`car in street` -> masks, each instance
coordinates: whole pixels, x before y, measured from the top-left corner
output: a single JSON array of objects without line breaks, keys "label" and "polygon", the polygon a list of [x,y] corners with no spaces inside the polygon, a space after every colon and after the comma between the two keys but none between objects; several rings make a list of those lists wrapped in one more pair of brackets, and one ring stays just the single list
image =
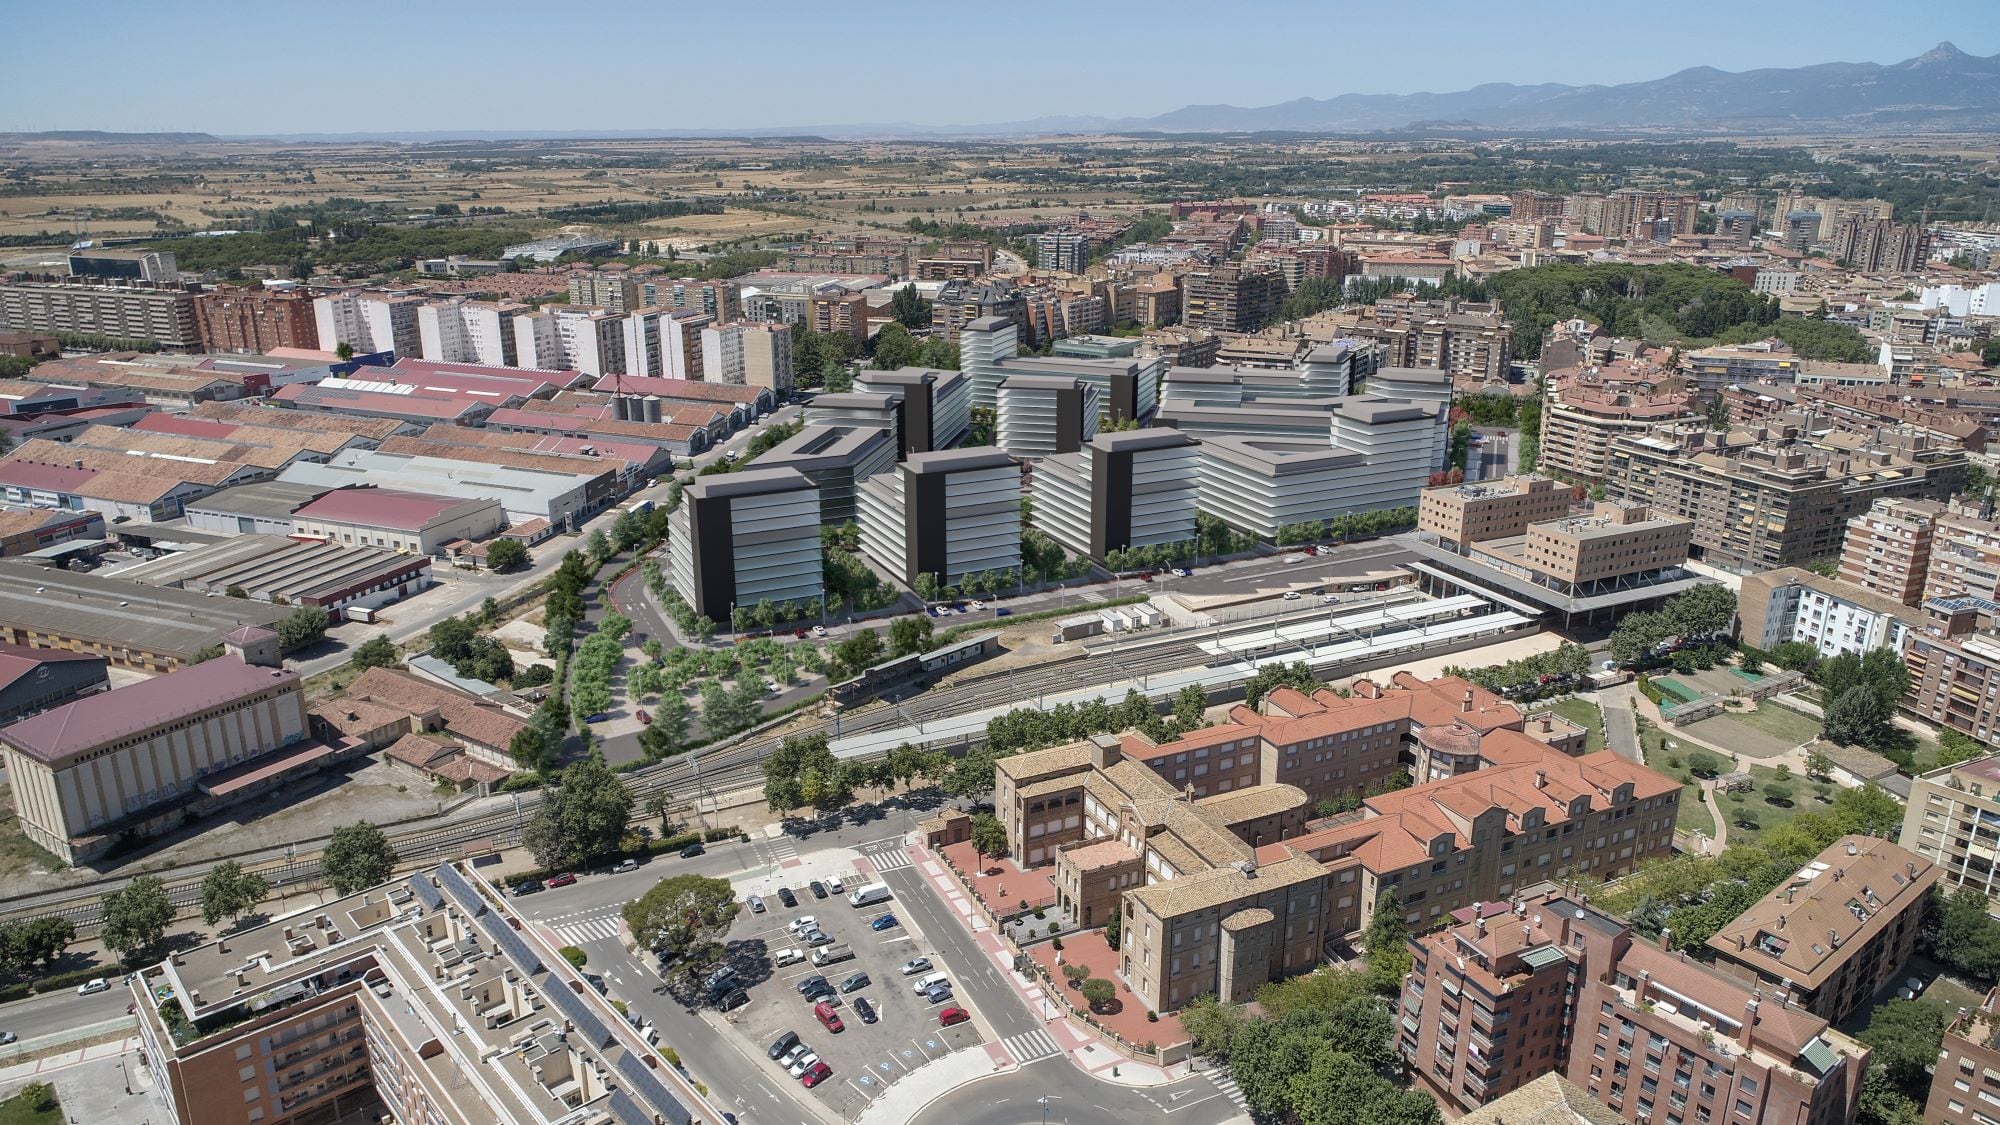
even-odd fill
[{"label": "car in street", "polygon": [[853,999],[853,1009],[864,1024],[874,1024],[877,1020],[877,1015],[871,1002],[864,996]]},{"label": "car in street", "polygon": [[513,896],[518,897],[533,894],[545,889],[541,881],[529,880],[517,884],[510,889]]},{"label": "car in street", "polygon": [[1173,573],[1178,577],[1191,577],[1194,572],[1192,568],[1175,568]]},{"label": "car in street", "polygon": [[1283,595],[1283,600],[1288,601],[1294,601],[1301,600],[1302,596],[1297,590],[1288,590]]},{"label": "car in street", "polygon": [[1338,595],[1331,593],[1323,593],[1320,598],[1321,604],[1335,604],[1338,600]]},{"label": "car in street", "polygon": [[814,1052],[808,1051],[792,1063],[787,1071],[794,1077],[800,1077],[813,1067],[820,1064],[820,1057]]},{"label": "car in street", "polygon": [[679,854],[681,859],[689,859],[697,857],[705,854],[705,847],[699,843],[693,843],[682,849]]},{"label": "car in street", "polygon": [[804,1073],[801,1077],[801,1081],[804,1087],[813,1088],[828,1078],[832,1072],[828,1064],[821,1061],[815,1061]]},{"label": "car in street", "polygon": [[746,902],[750,909],[754,913],[765,913],[767,908],[764,900],[761,895],[754,894],[747,896]]},{"label": "car in street", "polygon": [[918,957],[905,962],[900,968],[901,974],[905,976],[911,976],[930,971],[933,966],[931,961],[926,957]]},{"label": "car in street", "polygon": [[796,990],[801,996],[817,988],[828,987],[827,977],[820,974],[813,974],[801,979],[795,986]]},{"label": "car in street", "polygon": [[0,1032],[0,1045],[12,1044],[17,1041],[18,1036],[12,1031]]},{"label": "car in street", "polygon": [[635,858],[627,858],[616,865],[613,869],[613,874],[625,873],[636,871],[639,866],[639,861]]},{"label": "car in street", "polygon": [[790,888],[780,888],[776,894],[781,904],[787,908],[795,908],[798,904],[796,897]]},{"label": "car in street", "polygon": [[828,890],[824,883],[818,880],[814,880],[809,883],[809,888],[816,899],[826,899],[828,896]]},{"label": "car in street", "polygon": [[949,1027],[969,1020],[970,1016],[965,1008],[954,1006],[941,1010],[939,1014],[939,1022],[941,1027]]},{"label": "car in street", "polygon": [[843,995],[850,994],[868,986],[872,982],[868,972],[860,971],[850,975],[840,983],[839,990]]},{"label": "car in street", "polygon": [[574,872],[564,872],[545,880],[545,885],[549,890],[575,884],[578,880]]},{"label": "car in street", "polygon": [[585,979],[588,984],[601,995],[607,994],[607,986],[602,976],[595,974],[584,974]]},{"label": "car in street", "polygon": [[1294,553],[1283,557],[1282,562],[1285,564],[1295,564],[1304,562],[1308,556],[1302,553]]},{"label": "car in street", "polygon": [[108,991],[111,987],[109,980],[101,977],[92,979],[77,988],[77,995],[88,995]]},{"label": "car in street", "polygon": [[898,921],[893,914],[885,913],[870,921],[870,927],[872,931],[879,932],[898,926]]},{"label": "car in street", "polygon": [[813,1011],[814,1016],[829,1033],[837,1034],[844,1031],[844,1023],[831,1004],[821,1001],[815,1004]]},{"label": "car in street", "polygon": [[782,1058],[787,1052],[800,1044],[800,1038],[795,1031],[787,1030],[773,1040],[767,1049],[767,1054],[770,1059],[775,1060]]},{"label": "car in street", "polygon": [[827,631],[824,626],[820,626],[816,625],[810,630],[811,634],[814,638],[822,638],[827,635]]},{"label": "car in street", "polygon": [[978,600],[974,600],[969,603],[969,608],[974,611],[980,611],[987,608],[985,602]]}]

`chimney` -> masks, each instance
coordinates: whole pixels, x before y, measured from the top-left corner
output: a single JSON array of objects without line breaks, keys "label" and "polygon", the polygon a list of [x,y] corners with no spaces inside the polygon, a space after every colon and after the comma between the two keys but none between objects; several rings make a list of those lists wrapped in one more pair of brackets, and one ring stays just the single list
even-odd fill
[{"label": "chimney", "polygon": [[1739,1043],[1746,1051],[1751,1045],[1752,1032],[1757,1020],[1759,1001],[1753,998],[1747,1001],[1745,1017],[1740,1030],[1738,1038]]},{"label": "chimney", "polygon": [[1637,1004],[1643,1005],[1647,1002],[1650,982],[1650,970],[1641,969],[1639,973],[1635,988],[1635,1000]]},{"label": "chimney", "polygon": [[1837,882],[1843,879],[1844,875],[1844,869],[1840,868],[1835,868],[1833,872],[1833,879]]},{"label": "chimney", "polygon": [[1545,770],[1537,770],[1535,773],[1535,787],[1539,789],[1546,788],[1547,778],[1547,774]]},{"label": "chimney", "polygon": [[1787,915],[1781,912],[1778,917],[1777,928],[1782,931],[1785,928],[1787,920]]},{"label": "chimney", "polygon": [[1542,732],[1547,733],[1552,732],[1553,712],[1547,711],[1541,713],[1540,717]]},{"label": "chimney", "polygon": [[1471,712],[1474,708],[1474,690],[1468,687],[1464,694],[1461,708],[1462,712]]},{"label": "chimney", "polygon": [[1837,949],[1841,943],[1839,933],[1837,929],[1830,928],[1828,932],[1828,939],[1830,947]]}]

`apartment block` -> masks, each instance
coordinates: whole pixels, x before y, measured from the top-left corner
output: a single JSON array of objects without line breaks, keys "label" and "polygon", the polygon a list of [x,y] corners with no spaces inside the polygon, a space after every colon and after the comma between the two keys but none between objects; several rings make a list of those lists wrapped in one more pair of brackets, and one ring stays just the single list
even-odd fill
[{"label": "apartment block", "polygon": [[1511,206],[1510,217],[1516,220],[1557,219],[1563,218],[1566,200],[1563,196],[1538,191],[1516,191],[1508,197]]},{"label": "apartment block", "polygon": [[201,333],[196,309],[197,297],[192,289],[146,287],[142,285],[20,282],[0,283],[0,329],[23,333],[55,335],[61,333],[100,334],[119,338],[155,341],[168,352],[195,352],[201,350]]},{"label": "apartment block", "polygon": [[363,1120],[455,1125],[676,1125],[724,1119],[699,1088],[667,1064],[649,1038],[594,988],[470,865],[447,864],[229,933],[141,970],[129,982],[143,1058],[166,1108],[154,1118],[177,1125],[309,1125]]},{"label": "apartment block", "polygon": [[1283,280],[1274,273],[1253,270],[1243,266],[1221,266],[1185,274],[1181,280],[1181,324],[1218,331],[1249,332],[1258,330],[1275,314],[1285,295]]},{"label": "apartment block", "polygon": [[1950,598],[1968,595],[2000,603],[2000,526],[1989,518],[1991,513],[1983,507],[1955,499],[1937,521],[1925,578],[1924,598]]},{"label": "apartment block", "polygon": [[907,454],[932,452],[952,448],[964,440],[969,431],[973,380],[962,372],[919,368],[904,368],[892,371],[865,370],[855,375],[855,391],[900,397],[902,449]]},{"label": "apartment block", "polygon": [[203,351],[263,354],[277,348],[318,349],[318,338],[311,298],[302,292],[230,287],[220,287],[198,295],[194,306],[201,347]]},{"label": "apartment block", "polygon": [[2000,988],[1989,992],[1977,1010],[1961,1010],[1943,1036],[1922,1120],[1937,1125],[1987,1125],[2000,1120]]},{"label": "apartment block", "polygon": [[860,485],[858,501],[862,549],[872,561],[907,586],[915,587],[919,575],[934,574],[941,586],[956,585],[965,574],[1017,571],[1020,565],[1021,475],[1019,463],[993,446],[909,455],[896,469],[869,478]]},{"label": "apartment block", "polygon": [[548,371],[575,370],[594,376],[629,372],[626,342],[627,318],[594,308],[577,306],[545,306],[540,312],[516,314],[511,321],[515,332],[515,347],[519,366]]},{"label": "apartment block", "polygon": [[1529,526],[1567,516],[1571,503],[1571,488],[1549,478],[1536,475],[1518,475],[1494,482],[1425,489],[1419,497],[1418,529],[1458,548],[1469,548],[1473,543],[1527,534]]},{"label": "apartment block", "polygon": [[318,298],[313,301],[317,340],[322,350],[334,350],[341,344],[349,345],[356,353],[367,354],[391,351],[402,358],[422,355],[418,311],[425,302],[421,296],[352,290],[342,293]]},{"label": "apartment block", "polygon": [[[1934,865],[1947,888],[1972,887],[2000,901],[2000,753],[1938,768],[1913,778],[1899,840],[1902,847]],[[1977,673],[1957,682],[1951,709],[1974,707],[1961,693],[1992,685],[2000,690],[2000,646],[1985,638],[1960,652],[1962,665],[1968,659],[1979,663]],[[1933,718],[1924,706],[1936,689],[1918,686],[1905,701],[1905,709],[1931,721],[1945,723],[1968,734],[1979,728],[1978,722],[1992,723],[1991,707],[1976,721],[1968,714],[1955,721],[1942,717]],[[1931,670],[1912,668],[1913,678],[1925,677]]]},{"label": "apartment block", "polygon": [[1447,927],[1410,939],[1414,967],[1401,995],[1397,1016],[1396,1046],[1409,1072],[1445,1106],[1472,1111],[1551,1073],[1559,1073],[1625,1121],[1659,1125],[1677,1121],[1837,1123],[1852,1120],[1871,1051],[1819,1017],[1736,978],[1647,943],[1622,922],[1548,882],[1510,900],[1477,902],[1453,911]]},{"label": "apartment block", "polygon": [[634,311],[623,320],[622,329],[625,374],[688,381],[706,380],[702,335],[715,321],[711,314],[688,309],[649,307]]},{"label": "apartment block", "polygon": [[1867,511],[1848,520],[1837,575],[1844,581],[1914,608],[1923,601],[1936,523],[1947,507],[1939,502],[1892,498],[1875,500]]},{"label": "apartment block", "polygon": [[640,280],[640,308],[656,308],[674,311],[690,311],[705,314],[717,323],[737,321],[744,318],[739,285],[735,280],[697,280],[649,276]]},{"label": "apartment block", "polygon": [[1097,435],[1101,399],[1096,386],[1081,379],[1008,373],[998,387],[996,398],[996,445],[1015,458],[1038,458],[1074,452]]},{"label": "apartment block", "polygon": [[1699,197],[1691,194],[1650,191],[1638,189],[1619,189],[1608,194],[1604,203],[1604,216],[1597,232],[1609,238],[1633,241],[1666,241],[1645,234],[1641,227],[1653,227],[1664,221],[1673,234],[1692,234],[1695,230],[1696,217],[1699,207]]},{"label": "apartment block", "polygon": [[1198,484],[1197,457],[1198,442],[1174,430],[1140,430],[1100,434],[1073,453],[1048,457],[1037,464],[1032,479],[1033,525],[1072,551],[1102,560],[1109,551],[1185,542],[1194,540]]},{"label": "apartment block", "polygon": [[1055,230],[1034,236],[1033,243],[1037,250],[1036,267],[1038,271],[1053,272],[1082,273],[1089,260],[1092,244],[1090,237],[1083,232],[1074,230]]},{"label": "apartment block", "polygon": [[641,308],[641,297],[638,281],[625,268],[609,268],[593,271],[573,271],[568,278],[569,303],[573,305],[595,307],[616,314],[623,315]]},{"label": "apartment block", "polygon": [[1335,313],[1327,318],[1338,336],[1374,343],[1381,351],[1379,365],[1384,367],[1440,369],[1486,382],[1505,382],[1511,363],[1511,328],[1494,306],[1451,298],[1429,301],[1407,300],[1380,301],[1355,313]]},{"label": "apartment block", "polygon": [[1870,218],[1857,213],[1847,215],[1836,222],[1828,233],[1823,222],[1822,237],[1829,243],[1829,252],[1838,260],[1850,263],[1855,270],[1865,273],[1910,273],[1923,269],[1928,261],[1930,245],[1929,232],[1920,224],[1897,223],[1885,218]]},{"label": "apartment block", "polygon": [[530,314],[529,306],[513,302],[484,302],[456,298],[424,304],[418,308],[418,330],[422,358],[429,361],[501,367],[518,367],[518,344],[513,322],[516,317]]},{"label": "apartment block", "polygon": [[1586,515],[1572,515],[1529,526],[1519,542],[1509,539],[1477,543],[1471,548],[1471,557],[1549,587],[1574,593],[1612,589],[1645,576],[1680,567],[1685,562],[1693,524],[1687,520],[1653,516],[1643,504],[1627,501],[1599,501]]},{"label": "apartment block", "polygon": [[1740,633],[1745,642],[1766,650],[1786,642],[1811,643],[1826,659],[1843,653],[1864,654],[1880,647],[1901,653],[1912,636],[1922,632],[1928,619],[1922,611],[1845,580],[1829,579],[1795,566],[1743,576],[1739,596]]},{"label": "apartment block", "polygon": [[1914,951],[1940,870],[1933,863],[1887,840],[1852,834],[1834,842],[1789,879],[1711,935],[1706,943],[1720,969],[1766,989],[1830,1022],[1839,1023],[1898,976]]},{"label": "apartment block", "polygon": [[1655,425],[1693,420],[1692,396],[1681,392],[1629,391],[1574,382],[1550,385],[1542,408],[1539,465],[1573,479],[1600,483],[1608,472],[1611,443],[1621,436],[1644,434]]},{"label": "apartment block", "polygon": [[809,300],[809,313],[811,328],[817,332],[846,334],[854,341],[857,353],[865,345],[868,337],[868,306],[865,294],[858,291],[836,289],[831,291],[814,293]]},{"label": "apartment block", "polygon": [[814,484],[796,469],[756,469],[699,478],[683,491],[683,504],[671,516],[667,580],[694,611],[726,626],[735,607],[804,602],[823,597],[820,539],[820,501]]},{"label": "apartment block", "polygon": [[787,326],[759,323],[741,322],[704,327],[700,335],[702,352],[701,375],[705,381],[769,388],[780,398],[790,397],[794,383],[791,334]]}]

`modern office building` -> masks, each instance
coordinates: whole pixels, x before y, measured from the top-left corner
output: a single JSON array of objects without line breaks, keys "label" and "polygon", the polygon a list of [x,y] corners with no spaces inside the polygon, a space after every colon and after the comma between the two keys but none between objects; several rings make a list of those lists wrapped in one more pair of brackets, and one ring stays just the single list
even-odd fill
[{"label": "modern office building", "polygon": [[33,334],[99,334],[116,338],[156,341],[164,352],[199,352],[202,339],[196,307],[198,294],[191,288],[153,288],[141,283],[119,284],[54,283],[19,281],[0,283],[0,329]]},{"label": "modern office building", "polygon": [[1671,1122],[1851,1122],[1871,1052],[1815,1015],[1770,991],[1646,942],[1626,924],[1552,883],[1543,882],[1512,898],[1476,902],[1453,911],[1448,926],[1410,939],[1414,967],[1402,990],[1395,1041],[1406,1068],[1442,1105],[1473,1111],[1550,1073],[1561,1073],[1624,1121],[1655,1125]]},{"label": "modern office building", "polygon": [[424,360],[510,368],[518,366],[518,342],[513,322],[516,317],[530,314],[529,306],[513,302],[488,302],[455,298],[423,304],[418,310],[418,327],[421,355]]},{"label": "modern office building", "polygon": [[1048,457],[1037,464],[1032,479],[1033,525],[1070,550],[1100,560],[1112,551],[1193,541],[1199,480],[1197,451],[1200,443],[1178,431],[1158,429],[1099,434],[1076,452]]},{"label": "modern office building", "polygon": [[195,312],[202,348],[207,352],[264,354],[278,348],[318,349],[318,340],[312,298],[300,291],[241,287],[217,287],[199,295],[195,301]]},{"label": "modern office building", "polygon": [[728,627],[734,607],[807,602],[824,596],[820,541],[821,511],[817,487],[798,470],[754,468],[736,473],[699,477],[683,491],[683,503],[671,516],[667,581],[694,611]]},{"label": "modern office building", "polygon": [[998,362],[1002,379],[1026,375],[1082,380],[1097,390],[1100,421],[1104,423],[1148,420],[1157,406],[1162,363],[1157,357],[1142,358],[1120,357],[1103,358],[1022,356]]},{"label": "modern office building", "polygon": [[344,343],[360,355],[392,351],[403,358],[422,355],[418,310],[426,303],[421,296],[354,290],[314,299],[315,326],[320,349],[331,351]]},{"label": "modern office building", "polygon": [[1073,452],[1097,435],[1100,407],[1098,387],[1080,379],[1052,376],[1008,374],[998,388],[996,403],[996,444],[1009,455],[1018,458],[1037,458]]},{"label": "modern office building", "polygon": [[1368,509],[1357,502],[1365,481],[1373,474],[1362,455],[1310,440],[1204,436],[1197,447],[1197,503],[1199,510],[1239,530],[1274,542],[1283,528]]},{"label": "modern office building", "polygon": [[971,406],[992,409],[996,406],[999,385],[1004,377],[1000,362],[1016,358],[1019,329],[1010,318],[986,315],[964,323],[959,336],[961,368],[971,383]]},{"label": "modern office building", "polygon": [[964,440],[969,431],[973,381],[962,372],[920,368],[904,368],[893,371],[864,370],[855,376],[855,391],[900,396],[903,451],[907,454],[932,452],[952,448]]},{"label": "modern office building", "polygon": [[1928,620],[1923,611],[1841,579],[1830,579],[1795,566],[1743,576],[1739,594],[1740,633],[1746,643],[1766,650],[1786,642],[1810,643],[1826,658],[1846,653],[1861,655],[1880,647],[1901,653],[1912,636],[1922,633]]},{"label": "modern office building", "polygon": [[921,574],[935,575],[940,586],[954,586],[968,573],[1010,573],[1020,568],[1021,482],[1020,464],[993,446],[910,455],[893,470],[871,477],[860,485],[861,546],[871,560],[907,586],[915,587]]},{"label": "modern office building", "polygon": [[1360,454],[1370,469],[1364,491],[1354,499],[1358,510],[1413,506],[1429,474],[1444,462],[1449,430],[1442,423],[1448,414],[1448,405],[1385,398],[1371,394],[1337,399],[1331,422],[1331,441],[1335,447]]},{"label": "modern office building", "polygon": [[1940,870],[1931,862],[1885,839],[1850,834],[1834,842],[1785,882],[1714,932],[1705,943],[1719,969],[1785,996],[1787,1002],[1835,1024],[1843,1020],[1898,976],[1914,951]]},{"label": "modern office building", "polygon": [[858,520],[858,489],[862,481],[893,469],[901,456],[892,426],[814,424],[804,426],[797,434],[763,453],[755,463],[758,469],[789,468],[803,474],[817,490],[822,525],[836,527]]},{"label": "modern office building", "polygon": [[126,281],[169,284],[179,280],[176,257],[172,252],[146,249],[100,248],[70,251],[66,258],[68,276],[96,280]]},{"label": "modern office building", "polygon": [[32,841],[71,864],[85,862],[116,847],[174,829],[190,811],[207,812],[242,795],[244,786],[259,787],[258,770],[244,770],[246,764],[293,766],[333,754],[336,748],[317,743],[291,750],[308,739],[300,678],[295,672],[251,665],[228,655],[122,687],[97,698],[79,700],[0,729],[0,758],[5,760],[20,826]]},{"label": "modern office building", "polygon": [[1566,516],[1530,525],[1517,546],[1511,539],[1473,544],[1473,557],[1566,592],[1615,588],[1626,580],[1679,568],[1685,563],[1692,525],[1688,520],[1652,516],[1643,505],[1627,501],[1598,501],[1587,514]]},{"label": "modern office building", "polygon": [[790,397],[794,384],[793,362],[790,331],[786,326],[761,323],[738,322],[705,326],[700,333],[702,353],[702,380],[724,384],[756,386],[771,389],[780,399]]},{"label": "modern office building", "polygon": [[589,982],[470,864],[448,864],[239,929],[141,970],[130,982],[143,1058],[166,1108],[154,1118],[175,1125],[305,1125],[357,1121],[465,1125],[679,1125],[725,1120],[696,1084],[672,1067],[652,1038]]}]

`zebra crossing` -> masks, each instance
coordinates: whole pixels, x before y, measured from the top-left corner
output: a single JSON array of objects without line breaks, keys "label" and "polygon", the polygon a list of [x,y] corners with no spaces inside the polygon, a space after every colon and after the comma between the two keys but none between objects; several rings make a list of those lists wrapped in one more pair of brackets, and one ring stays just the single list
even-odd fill
[{"label": "zebra crossing", "polygon": [[616,940],[619,933],[619,915],[614,913],[591,917],[586,917],[563,923],[552,923],[550,927],[567,945],[578,945],[591,941]]},{"label": "zebra crossing", "polygon": [[1206,1072],[1208,1078],[1225,1096],[1241,1109],[1248,1110],[1247,1099],[1229,1073],[1226,1068],[1212,1068]]},{"label": "zebra crossing", "polygon": [[1047,1029],[1039,1029],[1004,1038],[1003,1045],[1018,1064],[1025,1064],[1062,1053],[1061,1049]]},{"label": "zebra crossing", "polygon": [[879,873],[913,866],[913,862],[904,848],[898,842],[869,849],[864,849],[862,853]]},{"label": "zebra crossing", "polygon": [[791,836],[779,836],[754,843],[753,848],[765,864],[772,866],[780,866],[786,861],[797,857],[796,841]]}]

